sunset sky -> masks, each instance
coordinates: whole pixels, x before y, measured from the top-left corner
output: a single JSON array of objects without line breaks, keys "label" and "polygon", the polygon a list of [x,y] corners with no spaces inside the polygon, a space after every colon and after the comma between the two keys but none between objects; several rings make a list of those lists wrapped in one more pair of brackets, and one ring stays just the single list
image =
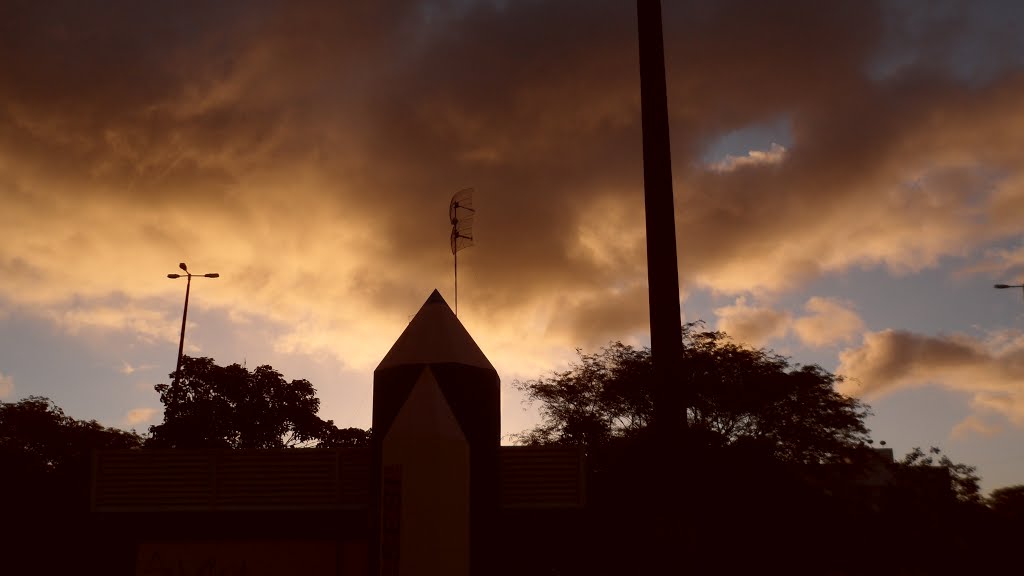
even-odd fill
[{"label": "sunset sky", "polygon": [[[511,384],[565,367],[577,346],[592,352],[613,339],[643,346],[648,330],[636,18],[633,1],[438,0],[434,1],[11,1],[0,3],[0,401],[48,395],[71,416],[142,431],[162,418],[156,385],[174,369],[186,281],[166,278],[184,260],[193,272],[222,275],[193,281],[185,352],[228,363],[271,364],[289,378],[308,378],[319,390],[322,416],[344,426],[370,426],[372,371],[434,287],[454,301],[446,203],[461,188],[476,188],[476,246],[459,253],[459,317],[498,370],[503,390],[503,433],[520,432],[538,421]],[[995,291],[992,284],[1024,281],[1024,3],[985,1],[752,1],[663,2],[683,320],[702,320],[736,338],[851,377],[841,391],[861,396],[875,409],[867,425],[900,456],[915,446],[940,446],[955,460],[979,466],[985,490],[1024,482],[1024,301],[1021,290]]]}]

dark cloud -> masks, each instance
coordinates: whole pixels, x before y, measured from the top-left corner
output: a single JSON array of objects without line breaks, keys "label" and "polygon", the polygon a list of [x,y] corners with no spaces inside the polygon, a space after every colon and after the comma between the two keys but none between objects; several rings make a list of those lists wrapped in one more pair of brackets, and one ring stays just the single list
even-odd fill
[{"label": "dark cloud", "polygon": [[986,359],[977,343],[969,340],[927,336],[899,330],[889,330],[868,335],[862,347],[845,351],[843,355],[844,372],[855,376],[865,387],[864,393],[920,378],[919,370],[923,369],[930,373],[943,369],[984,364]]},{"label": "dark cloud", "polygon": [[[355,314],[345,306],[407,311],[431,288],[451,282],[445,205],[451,192],[469,186],[477,187],[479,246],[464,254],[466,286],[488,323],[516,322],[555,300],[559,306],[544,313],[549,331],[568,340],[642,330],[646,321],[639,103],[635,17],[629,2],[258,2],[6,3],[0,16],[0,185],[14,217],[37,220],[15,229],[40,238],[0,250],[0,268],[27,257],[51,286],[33,297],[66,298],[56,286],[68,259],[84,257],[89,244],[57,231],[108,235],[92,244],[92,252],[146,246],[147,258],[196,253],[235,273],[244,287],[222,304],[285,314],[318,309],[324,326],[343,325]],[[788,289],[824,272],[871,264],[915,271],[950,253],[1009,232],[1010,224],[990,229],[990,220],[1015,216],[984,211],[990,196],[1016,207],[1023,192],[1002,185],[1021,168],[1024,80],[1008,58],[980,79],[959,73],[969,49],[939,58],[937,38],[972,47],[985,38],[984,19],[926,18],[876,2],[807,2],[666,2],[665,29],[683,283],[732,292]],[[713,172],[701,163],[706,148],[724,133],[784,117],[794,138],[778,162]],[[32,242],[49,246],[53,257],[27,255]],[[999,22],[998,42],[1013,44],[1005,22]],[[64,209],[39,209],[59,196]]]}]

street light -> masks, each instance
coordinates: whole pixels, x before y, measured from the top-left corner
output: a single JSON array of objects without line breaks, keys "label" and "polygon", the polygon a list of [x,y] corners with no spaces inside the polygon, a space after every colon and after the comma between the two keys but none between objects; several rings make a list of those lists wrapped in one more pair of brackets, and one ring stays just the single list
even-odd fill
[{"label": "street light", "polygon": [[219,273],[193,274],[188,271],[185,263],[180,263],[178,267],[186,273],[184,275],[175,273],[166,275],[171,279],[175,279],[185,276],[187,280],[184,308],[180,336],[179,347],[175,375],[175,382],[177,382],[179,375],[183,352],[184,339],[191,279],[192,277],[219,278]]},{"label": "street light", "polygon": [[996,289],[1022,288],[1022,295],[1024,295],[1024,285],[1015,285],[999,284],[995,284],[994,287]]}]

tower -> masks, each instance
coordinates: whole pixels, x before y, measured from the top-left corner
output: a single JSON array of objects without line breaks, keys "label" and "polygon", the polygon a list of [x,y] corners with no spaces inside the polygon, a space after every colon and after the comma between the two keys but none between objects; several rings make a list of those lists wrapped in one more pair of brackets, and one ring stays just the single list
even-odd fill
[{"label": "tower", "polygon": [[374,493],[376,505],[371,518],[373,538],[371,552],[380,575],[484,575],[493,556],[495,525],[498,508],[498,450],[500,442],[500,406],[498,374],[439,293],[435,289],[374,371],[373,411]]}]

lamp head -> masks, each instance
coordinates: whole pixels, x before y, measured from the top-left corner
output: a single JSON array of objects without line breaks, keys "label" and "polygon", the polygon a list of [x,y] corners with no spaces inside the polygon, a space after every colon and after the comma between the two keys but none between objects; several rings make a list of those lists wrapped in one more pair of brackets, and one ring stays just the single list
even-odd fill
[{"label": "lamp head", "polygon": [[995,283],[994,288],[998,289],[1002,289],[1011,288],[1011,286],[1004,284],[996,284]]},{"label": "lamp head", "polygon": [[219,277],[219,273],[208,273],[203,275],[205,276],[203,277],[212,278],[217,278]]},{"label": "lamp head", "polygon": [[187,268],[185,263],[183,262],[181,263],[179,263],[179,268],[187,272]]},{"label": "lamp head", "polygon": [[171,279],[176,279],[181,277],[181,275],[177,274],[168,274],[167,277]]}]

